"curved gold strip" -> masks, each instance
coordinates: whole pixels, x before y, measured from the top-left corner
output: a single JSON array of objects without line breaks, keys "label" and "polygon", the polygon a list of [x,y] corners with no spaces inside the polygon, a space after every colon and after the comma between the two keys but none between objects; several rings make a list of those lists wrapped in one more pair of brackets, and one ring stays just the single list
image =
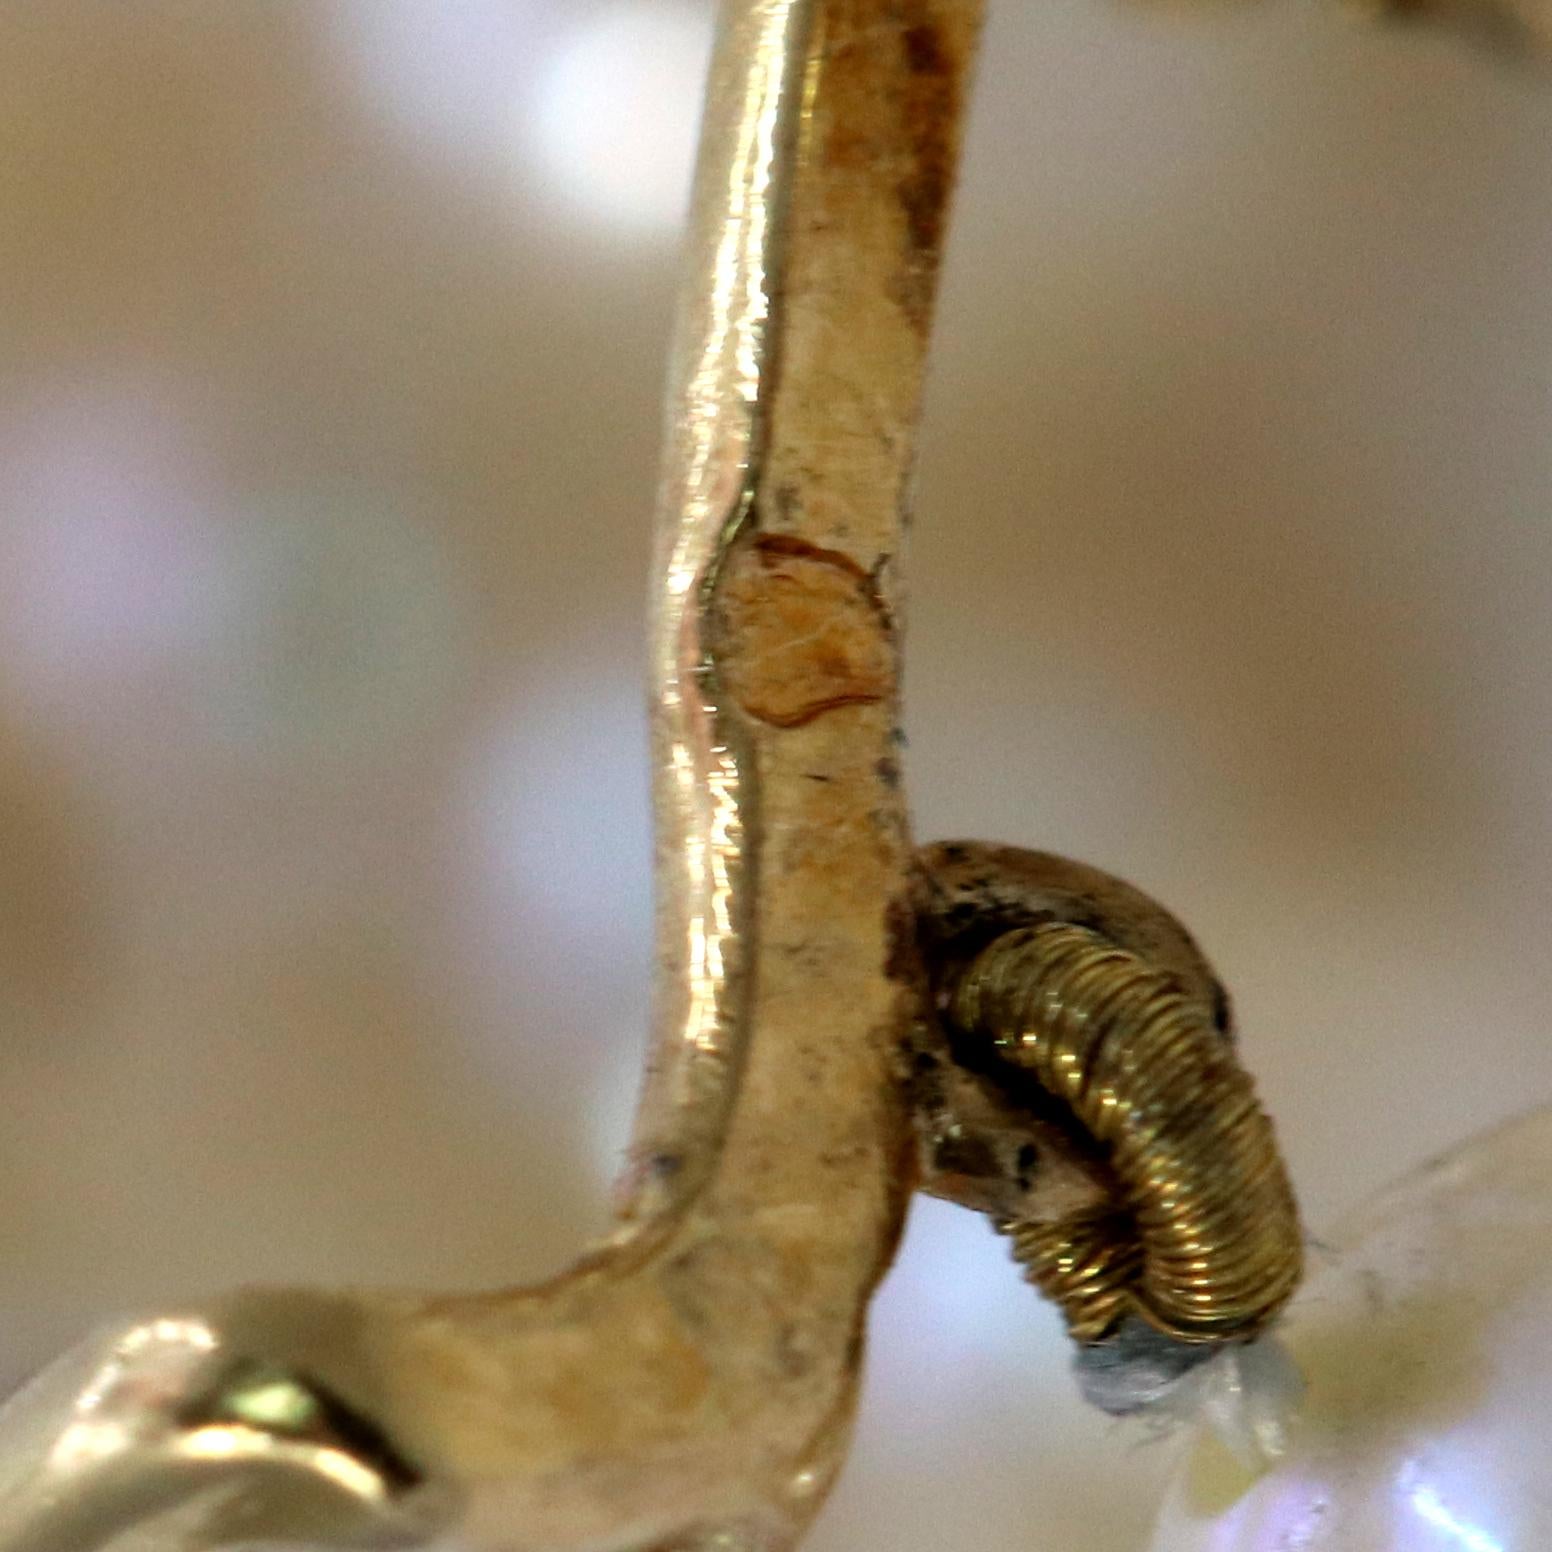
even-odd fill
[{"label": "curved gold strip", "polygon": [[724,1132],[750,1021],[746,944],[752,932],[758,844],[755,811],[758,777],[744,730],[724,712],[708,624],[719,561],[750,512],[759,477],[763,412],[773,388],[777,350],[776,256],[787,202],[795,122],[801,111],[812,7],[801,0],[765,0],[758,4],[725,7],[711,66],[670,385],[650,613],[658,970],[654,985],[653,1044],[640,1105],[631,1166],[621,1183],[620,1210],[628,1222],[659,1222],[702,1187]]}]

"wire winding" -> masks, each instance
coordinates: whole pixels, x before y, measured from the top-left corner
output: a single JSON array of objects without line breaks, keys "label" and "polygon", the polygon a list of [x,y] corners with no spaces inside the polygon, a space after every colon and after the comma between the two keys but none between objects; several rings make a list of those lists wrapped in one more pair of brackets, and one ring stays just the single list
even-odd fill
[{"label": "wire winding", "polygon": [[1102,1342],[1131,1314],[1177,1341],[1196,1344],[1249,1339],[1264,1329],[1291,1297],[1302,1272],[1302,1238],[1295,1201],[1270,1123],[1229,1043],[1176,979],[1086,927],[1050,922],[1005,932],[980,951],[946,988],[946,1017],[964,1035],[989,1041],[997,1058],[1027,1073],[1063,1104],[1106,1155],[1117,1182],[1112,1208],[1046,1223],[1001,1222],[1031,1282],[1059,1304],[1077,1341]]}]

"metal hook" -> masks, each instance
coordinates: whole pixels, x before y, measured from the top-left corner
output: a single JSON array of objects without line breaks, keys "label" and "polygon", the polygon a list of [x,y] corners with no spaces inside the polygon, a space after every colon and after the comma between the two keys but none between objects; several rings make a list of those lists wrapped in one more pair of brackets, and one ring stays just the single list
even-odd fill
[{"label": "metal hook", "polygon": [[980,9],[979,0],[727,0],[714,53],[671,388],[652,625],[659,938],[656,1038],[618,1235],[548,1287],[476,1297],[258,1292],[110,1332],[49,1373],[0,1420],[0,1455],[8,1464],[0,1552],[81,1552],[138,1529],[187,1548],[280,1538],[379,1547],[446,1536],[503,1549],[785,1547],[799,1534],[837,1470],[850,1426],[866,1303],[894,1248],[910,1183],[906,1103],[893,1064],[923,997],[912,922],[912,855],[896,772],[899,557],[926,340]]}]

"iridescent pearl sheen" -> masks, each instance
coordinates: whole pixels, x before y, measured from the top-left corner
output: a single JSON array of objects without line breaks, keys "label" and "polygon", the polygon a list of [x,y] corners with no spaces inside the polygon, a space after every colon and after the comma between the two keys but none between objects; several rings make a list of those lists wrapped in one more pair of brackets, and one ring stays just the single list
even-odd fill
[{"label": "iridescent pearl sheen", "polygon": [[1552,1438],[1547,1397],[1552,1396],[1552,1110],[1512,1123],[1425,1167],[1383,1194],[1343,1229],[1288,1320],[1285,1340],[1308,1380],[1307,1396],[1280,1464],[1260,1474],[1247,1471],[1206,1431],[1198,1438],[1165,1502],[1152,1552],[1538,1552],[1552,1544]]}]

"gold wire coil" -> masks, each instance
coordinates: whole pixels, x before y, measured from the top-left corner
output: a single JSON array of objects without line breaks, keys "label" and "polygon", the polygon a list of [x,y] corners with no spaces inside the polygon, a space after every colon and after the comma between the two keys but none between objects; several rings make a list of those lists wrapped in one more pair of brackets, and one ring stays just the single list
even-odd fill
[{"label": "gold wire coil", "polygon": [[1177,1340],[1196,1343],[1246,1339],[1265,1327],[1292,1295],[1302,1272],[1302,1239],[1297,1210],[1271,1126],[1227,1040],[1173,979],[1084,926],[1049,923],[1005,932],[975,957],[948,992],[947,1016],[963,1033],[990,1039],[999,1058],[1027,1073],[1065,1106],[1102,1149],[1118,1183],[1113,1207],[1050,1223],[1002,1223],[1032,1282],[1060,1304],[1075,1339],[1100,1341],[1132,1314]]}]

